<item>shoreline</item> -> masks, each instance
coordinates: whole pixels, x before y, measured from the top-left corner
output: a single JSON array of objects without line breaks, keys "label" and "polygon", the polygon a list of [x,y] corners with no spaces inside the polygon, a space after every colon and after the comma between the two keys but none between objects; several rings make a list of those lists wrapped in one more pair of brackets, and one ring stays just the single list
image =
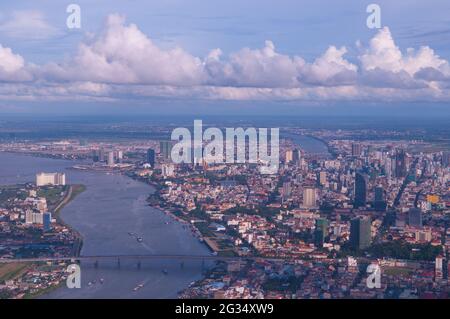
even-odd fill
[{"label": "shoreline", "polygon": [[[75,199],[75,198],[86,190],[86,185],[68,185],[69,189],[61,201],[54,210],[54,213],[57,223],[66,227],[72,232],[77,239],[74,243],[73,251],[75,256],[79,256],[83,245],[83,236],[73,227],[64,221],[61,215],[61,212],[63,208]],[[23,299],[37,299],[46,295],[62,287],[65,281],[63,278],[58,284],[49,286],[29,295],[25,295]],[[74,187],[77,186],[80,188],[74,192]]]},{"label": "shoreline", "polygon": [[[64,220],[61,214],[62,209],[71,202],[79,195],[85,191],[87,187],[85,185],[81,185],[74,184],[76,185],[69,185],[69,189],[62,201],[58,204],[54,211],[55,217],[58,223],[67,227],[70,231],[74,233],[75,237],[77,238],[77,242],[75,243],[74,252],[74,256],[79,256],[81,252],[83,244],[83,237],[80,232],[66,222]],[[74,191],[74,187],[78,188]]]}]

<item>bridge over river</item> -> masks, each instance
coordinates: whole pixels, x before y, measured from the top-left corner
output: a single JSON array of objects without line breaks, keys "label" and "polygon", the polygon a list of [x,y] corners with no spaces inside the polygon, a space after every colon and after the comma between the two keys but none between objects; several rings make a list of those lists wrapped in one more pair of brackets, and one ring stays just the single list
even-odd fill
[{"label": "bridge over river", "polygon": [[34,262],[49,262],[68,261],[72,262],[81,261],[79,262],[88,261],[96,262],[105,261],[114,261],[129,260],[134,261],[157,260],[174,260],[178,261],[191,260],[199,260],[204,261],[208,260],[219,261],[241,261],[245,260],[260,261],[281,261],[294,260],[294,258],[278,258],[251,256],[235,256],[205,255],[159,255],[104,255],[82,256],[51,257],[22,258],[10,259],[0,258],[0,263]]}]

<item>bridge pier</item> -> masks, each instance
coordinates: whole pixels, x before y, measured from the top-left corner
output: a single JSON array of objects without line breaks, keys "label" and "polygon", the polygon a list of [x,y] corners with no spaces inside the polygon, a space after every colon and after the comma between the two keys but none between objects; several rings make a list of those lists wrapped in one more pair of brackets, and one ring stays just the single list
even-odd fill
[{"label": "bridge pier", "polygon": [[184,264],[183,260],[180,264],[180,268],[183,269],[184,269]]},{"label": "bridge pier", "polygon": [[98,268],[99,264],[97,259],[94,264],[94,267],[97,268]]},{"label": "bridge pier", "polygon": [[141,267],[141,261],[139,260],[137,264],[137,267],[140,271]]},{"label": "bridge pier", "polygon": [[117,265],[119,269],[121,266],[121,262],[119,257],[117,260]]}]

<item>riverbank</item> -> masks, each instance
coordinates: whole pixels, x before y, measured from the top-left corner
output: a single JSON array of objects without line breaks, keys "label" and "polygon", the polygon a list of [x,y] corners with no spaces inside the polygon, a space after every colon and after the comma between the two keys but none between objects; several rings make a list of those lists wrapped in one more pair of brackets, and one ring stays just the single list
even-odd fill
[{"label": "riverbank", "polygon": [[61,210],[68,204],[75,199],[75,198],[86,190],[86,185],[81,185],[76,184],[74,185],[70,185],[69,188],[61,202],[57,206],[54,211],[54,216],[59,224],[63,225],[69,229],[74,235],[77,239],[74,244],[73,255],[78,256],[80,255],[83,244],[83,238],[81,234],[75,229],[70,225],[64,221],[60,214]]}]

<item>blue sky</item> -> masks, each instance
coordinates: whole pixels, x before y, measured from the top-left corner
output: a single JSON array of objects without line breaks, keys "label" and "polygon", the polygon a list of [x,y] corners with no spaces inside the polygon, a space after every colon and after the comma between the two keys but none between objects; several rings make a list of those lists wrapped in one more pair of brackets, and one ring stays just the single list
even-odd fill
[{"label": "blue sky", "polygon": [[[69,2],[54,0],[29,1],[17,0],[0,3],[0,57],[0,110],[1,111],[54,104],[69,108],[76,104],[148,107],[188,104],[223,105],[227,103],[268,105],[289,104],[308,106],[346,104],[358,102],[381,104],[398,103],[421,103],[446,104],[450,99],[450,70],[447,63],[450,59],[450,2],[445,0],[417,1],[340,1],[320,0],[308,1],[226,0],[103,1],[74,0],[81,8],[82,29],[70,31],[66,26],[66,8]],[[382,29],[368,29],[366,7],[371,3],[380,4]],[[116,37],[121,44],[111,44]],[[105,66],[98,63],[103,57]],[[406,48],[414,48],[410,55]]]}]

